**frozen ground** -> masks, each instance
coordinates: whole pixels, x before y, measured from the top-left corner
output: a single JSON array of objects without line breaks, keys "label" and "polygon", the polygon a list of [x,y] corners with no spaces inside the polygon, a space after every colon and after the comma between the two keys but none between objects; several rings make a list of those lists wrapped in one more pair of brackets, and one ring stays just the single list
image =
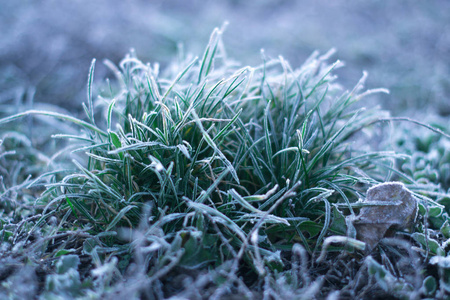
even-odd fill
[{"label": "frozen ground", "polygon": [[[395,291],[412,299],[422,296],[441,298],[448,294],[447,262],[438,258],[448,252],[450,201],[450,75],[450,1],[387,1],[325,0],[305,1],[269,0],[254,1],[84,0],[66,1],[0,0],[0,242],[0,297],[48,299],[57,295],[84,295],[93,299],[120,294],[130,298],[148,295],[199,295],[198,299],[222,292],[290,299],[309,294],[362,297]],[[321,85],[325,69],[317,70],[311,63],[298,76],[301,90],[281,97],[271,91],[291,91],[287,77],[282,76],[284,64],[255,75],[256,81],[237,81],[237,76],[221,82],[236,70],[216,59],[215,72],[208,73],[208,83],[222,82],[214,86],[198,111],[209,118],[198,118],[196,107],[189,121],[192,95],[201,95],[212,54],[200,59],[175,85],[168,86],[184,63],[176,62],[177,48],[201,56],[207,43],[212,48],[219,39],[208,40],[214,27],[220,27],[226,21],[230,22],[223,38],[228,56],[247,65],[262,63],[260,49],[264,47],[266,58],[282,56],[296,69],[315,49],[324,54],[331,48],[338,49],[332,60],[341,59],[348,65],[336,71],[343,87],[352,88],[366,69],[369,74],[366,88],[385,87],[391,89],[391,96],[377,94],[363,99],[368,108],[380,104],[404,122],[379,122],[388,116],[381,110],[353,111],[346,106],[352,100],[335,89],[337,85]],[[327,261],[316,260],[320,248],[326,252],[328,236],[342,242],[345,235],[357,234],[346,220],[353,208],[341,204],[363,198],[369,185],[398,179],[421,200],[412,234],[402,232],[399,239],[387,239],[373,255],[329,251]],[[132,46],[143,61],[160,62],[163,70],[156,83],[133,59],[119,76],[128,77],[133,69],[133,82],[115,91],[115,81],[105,103],[87,98],[86,83],[92,58],[97,58],[93,96],[98,94],[106,77],[114,77],[101,62],[107,58],[118,64]],[[240,109],[227,126],[221,122],[233,115],[215,104],[235,92],[246,100],[229,102]],[[32,107],[56,118],[5,117]],[[257,229],[263,224],[244,217],[265,219],[272,212],[282,226]],[[291,195],[290,183],[300,190],[296,202],[284,203]],[[134,238],[124,240],[123,226],[133,228]],[[160,98],[174,117],[167,118],[166,110],[156,109]],[[261,252],[270,273],[263,278]],[[265,105],[279,99],[296,99],[282,104]],[[237,181],[228,179],[220,160]],[[270,196],[280,184],[286,192]],[[180,221],[183,213],[196,227]],[[164,98],[153,96],[158,84]],[[82,101],[87,103],[87,116],[80,110]],[[236,162],[242,181],[228,159]],[[198,223],[191,215],[191,208],[198,212]],[[207,197],[215,200],[206,205],[201,202]],[[250,259],[239,261],[246,250]],[[235,229],[243,243],[236,243]],[[354,239],[354,246],[361,250],[361,244]],[[223,272],[229,272],[223,285]],[[202,122],[217,122],[208,127]]]},{"label": "frozen ground", "polygon": [[[345,61],[347,66],[339,71],[340,82],[351,87],[366,69],[369,73],[368,87],[388,87],[392,96],[380,98],[383,107],[393,110],[394,115],[413,115],[417,109],[446,116],[450,114],[450,2],[445,0],[427,1],[324,1],[298,1],[272,0],[250,1],[237,0],[223,1],[125,1],[119,0],[41,1],[24,0],[20,1],[1,1],[0,6],[0,27],[3,35],[0,41],[0,103],[13,99],[30,101],[34,92],[34,102],[51,102],[72,109],[77,108],[85,99],[86,75],[92,58],[102,59],[108,58],[117,63],[132,46],[144,61],[160,61],[163,66],[176,51],[178,42],[183,42],[187,51],[200,54],[213,28],[230,21],[224,37],[229,56],[249,65],[260,61],[259,51],[262,47],[270,57],[282,55],[295,67],[315,50],[325,52],[334,46],[337,50],[335,57]],[[98,65],[96,79],[104,78],[106,70]]]}]

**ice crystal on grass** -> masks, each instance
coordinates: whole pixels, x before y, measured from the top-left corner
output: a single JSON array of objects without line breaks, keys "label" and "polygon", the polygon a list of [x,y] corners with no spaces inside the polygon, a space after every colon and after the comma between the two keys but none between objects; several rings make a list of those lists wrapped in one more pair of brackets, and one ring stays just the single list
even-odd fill
[{"label": "ice crystal on grass", "polygon": [[[361,227],[388,223],[388,228],[377,230],[376,239],[366,241],[373,248],[389,227],[404,228],[417,207],[402,200],[412,197],[401,183],[377,184],[396,176],[418,197],[420,218],[412,237],[425,253],[435,255],[446,247],[430,242],[427,219],[448,235],[448,216],[426,188],[418,187],[415,181],[397,169],[393,162],[408,157],[392,152],[363,151],[361,145],[368,143],[361,132],[370,132],[384,113],[377,108],[366,109],[353,105],[364,97],[385,89],[363,90],[366,73],[353,90],[345,91],[335,81],[334,72],[341,62],[328,63],[331,53],[320,56],[316,52],[300,68],[294,68],[281,57],[273,59],[263,56],[262,65],[241,67],[227,58],[221,38],[222,30],[215,29],[201,59],[182,55],[163,71],[157,64],[142,63],[133,51],[117,66],[107,62],[116,77],[98,97],[94,97],[93,81],[95,61],[91,64],[88,79],[86,118],[82,119],[58,112],[31,110],[0,119],[1,125],[32,115],[59,120],[74,127],[55,136],[68,139],[69,149],[79,156],[66,161],[59,170],[52,164],[34,178],[15,186],[14,208],[7,200],[0,225],[0,238],[10,246],[1,248],[21,257],[21,262],[48,270],[40,279],[44,290],[38,292],[49,297],[88,297],[109,298],[120,295],[152,299],[175,297],[196,299],[264,295],[268,298],[323,297],[327,295],[363,297],[374,284],[361,289],[360,284],[371,274],[370,280],[383,280],[384,270],[405,268],[392,262],[387,255],[400,253],[400,257],[414,257],[404,247],[399,251],[388,249],[368,263],[363,252],[364,243],[358,240],[346,216],[355,216],[360,207],[362,212],[354,223],[361,239]],[[383,210],[386,206],[404,209],[394,219],[372,209]],[[396,274],[392,273],[381,283],[388,293]],[[366,203],[357,202],[370,185]],[[24,192],[38,187],[46,189],[33,195]],[[399,247],[386,242],[379,247]],[[378,192],[387,189],[382,200]],[[411,284],[405,280],[405,292]],[[433,286],[428,278],[426,286]],[[73,128],[82,129],[74,134]]]}]

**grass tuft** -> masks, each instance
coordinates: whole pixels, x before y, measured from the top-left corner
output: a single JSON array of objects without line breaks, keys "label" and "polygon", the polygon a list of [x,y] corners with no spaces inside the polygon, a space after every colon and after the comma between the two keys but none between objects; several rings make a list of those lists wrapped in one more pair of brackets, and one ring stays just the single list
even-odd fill
[{"label": "grass tuft", "polygon": [[[329,64],[330,53],[320,56],[315,52],[300,68],[293,68],[282,57],[271,59],[264,57],[261,66],[242,67],[227,60],[221,39],[222,30],[215,29],[202,58],[183,57],[161,72],[158,66],[141,62],[133,51],[116,67],[111,61],[106,63],[116,77],[94,100],[93,93],[94,59],[89,70],[86,121],[60,112],[30,110],[0,119],[2,125],[27,116],[43,116],[58,119],[79,129],[78,134],[63,132],[53,137],[66,140],[73,157],[62,164],[49,165],[47,172],[36,173],[35,179],[5,175],[15,168],[6,161],[23,148],[4,147],[9,139],[25,148],[32,165],[36,164],[30,142],[18,134],[13,138],[3,136],[1,160],[3,177],[11,181],[2,185],[1,208],[1,232],[3,256],[19,253],[37,269],[56,267],[56,273],[47,276],[38,290],[46,297],[58,296],[99,298],[116,295],[154,299],[179,295],[186,298],[216,297],[237,294],[247,298],[264,296],[270,298],[345,296],[364,297],[370,288],[388,293],[395,289],[400,296],[409,293],[432,293],[433,281],[427,277],[423,291],[406,280],[393,283],[396,276],[373,256],[364,257],[364,244],[355,239],[356,233],[345,217],[356,215],[367,188],[377,183],[394,180],[402,180],[420,199],[420,218],[410,238],[420,244],[428,255],[441,255],[443,246],[426,235],[432,230],[448,225],[447,204],[441,204],[448,195],[441,191],[435,201],[437,189],[419,185],[414,177],[398,169],[397,162],[410,159],[406,155],[393,152],[367,150],[367,144],[374,141],[377,122],[389,115],[375,107],[367,109],[355,104],[368,95],[387,91],[383,89],[363,90],[366,73],[351,91],[344,90],[335,81],[334,71],[342,65],[339,61]],[[401,244],[387,243],[379,246],[382,262],[389,262],[408,249]],[[2,287],[12,292],[11,278]],[[365,280],[368,288],[357,285]]]}]

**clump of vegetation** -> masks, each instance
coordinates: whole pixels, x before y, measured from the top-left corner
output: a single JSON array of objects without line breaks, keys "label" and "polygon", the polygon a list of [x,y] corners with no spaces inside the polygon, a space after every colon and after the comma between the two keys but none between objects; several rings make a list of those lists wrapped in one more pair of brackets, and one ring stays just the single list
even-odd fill
[{"label": "clump of vegetation", "polygon": [[[24,292],[46,299],[58,297],[85,298],[123,297],[155,299],[177,296],[192,299],[232,297],[263,298],[365,297],[369,295],[420,296],[445,295],[447,291],[444,233],[448,225],[447,205],[438,203],[449,195],[420,184],[397,168],[397,161],[410,159],[407,155],[381,151],[366,151],[373,124],[388,114],[376,108],[367,109],[353,105],[364,97],[385,89],[363,91],[365,75],[352,91],[345,91],[335,81],[334,71],[341,63],[328,64],[331,52],[321,56],[315,52],[300,68],[294,69],[283,58],[269,59],[264,56],[260,67],[243,67],[226,57],[219,30],[214,30],[202,58],[181,55],[162,72],[157,64],[144,64],[132,51],[118,66],[106,61],[116,77],[93,99],[94,60],[90,68],[85,120],[52,111],[32,110],[0,119],[2,125],[26,116],[50,117],[81,128],[79,133],[63,132],[52,137],[69,140],[64,149],[47,161],[44,171],[31,177],[21,177],[21,182],[4,180],[1,202],[1,295],[7,297],[21,296],[16,282],[28,280],[32,287]],[[349,219],[358,213],[367,189],[375,184],[396,179],[401,181],[414,193],[419,202],[419,216],[410,233],[404,232],[401,239],[384,239],[370,255],[364,251],[366,244],[356,239],[356,232]],[[3,143],[1,165],[10,166],[8,156],[16,154]],[[38,163],[32,153],[25,142],[25,155],[32,165]],[[27,277],[20,276],[20,265],[34,271]],[[3,178],[12,178],[6,167],[1,167]],[[432,256],[438,259],[426,266]],[[21,169],[22,174],[30,173],[29,169]]]},{"label": "clump of vegetation", "polygon": [[[399,127],[398,133],[394,134],[393,138],[395,142],[394,146],[411,156],[411,159],[402,163],[401,168],[405,174],[424,185],[435,185],[444,190],[450,190],[450,139],[448,135],[444,134],[437,135],[424,128],[417,130],[412,133],[410,131],[407,139],[408,128],[404,125]],[[440,132],[445,132],[448,126],[443,120],[436,119],[433,125],[434,130]]]}]

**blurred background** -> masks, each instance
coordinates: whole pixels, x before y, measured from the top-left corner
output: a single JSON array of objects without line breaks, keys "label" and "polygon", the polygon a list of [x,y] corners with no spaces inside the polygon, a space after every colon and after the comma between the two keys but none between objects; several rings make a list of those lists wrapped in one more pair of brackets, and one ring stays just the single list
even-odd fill
[{"label": "blurred background", "polygon": [[249,66],[261,63],[260,49],[264,47],[266,55],[273,57],[281,55],[295,67],[299,66],[315,49],[323,53],[334,47],[338,50],[332,59],[345,61],[346,67],[338,70],[339,82],[347,88],[353,88],[365,69],[369,74],[366,88],[385,87],[391,90],[391,96],[379,96],[378,101],[383,108],[391,110],[393,115],[418,117],[423,114],[444,118],[450,116],[450,0],[422,1],[399,0],[395,1],[320,0],[312,1],[265,0],[255,1],[236,0],[216,1],[194,0],[189,1],[89,0],[57,1],[18,0],[0,2],[0,104],[12,101],[19,103],[44,102],[56,104],[72,111],[79,110],[85,101],[87,76],[91,59],[97,57],[96,80],[103,80],[107,76],[112,77],[100,62],[107,57],[117,64],[131,48],[135,48],[139,58],[144,61],[159,62],[163,68],[177,54],[177,44],[183,43],[185,51],[201,56],[214,27],[219,27],[226,21],[230,22],[223,37],[228,56]]}]

